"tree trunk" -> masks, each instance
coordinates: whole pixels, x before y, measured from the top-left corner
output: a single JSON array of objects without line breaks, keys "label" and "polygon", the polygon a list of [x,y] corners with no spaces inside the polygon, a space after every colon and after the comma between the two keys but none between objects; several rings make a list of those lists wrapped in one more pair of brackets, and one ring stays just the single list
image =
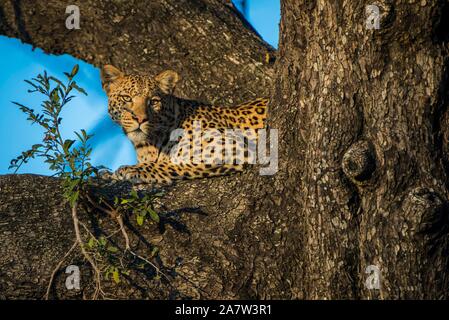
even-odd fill
[{"label": "tree trunk", "polygon": [[[171,271],[169,284],[138,281],[129,287],[122,285],[110,288],[116,297],[271,298],[330,299],[385,298],[448,298],[448,161],[449,119],[447,110],[448,80],[448,29],[441,18],[448,13],[448,3],[443,1],[396,4],[390,1],[377,1],[380,12],[380,29],[366,29],[366,1],[282,1],[281,37],[275,72],[264,58],[271,51],[224,0],[178,1],[112,2],[107,6],[88,0],[81,7],[81,30],[64,30],[64,10],[59,1],[49,1],[45,5],[29,1],[0,2],[0,33],[20,38],[51,53],[68,53],[97,65],[112,62],[130,72],[154,73],[163,66],[181,71],[184,80],[178,94],[210,101],[240,102],[247,98],[272,92],[268,127],[279,130],[279,170],[274,176],[260,176],[256,169],[235,176],[179,183],[163,198],[161,210],[177,217],[186,228],[167,226],[159,240],[161,264]],[[41,298],[50,272],[71,245],[69,212],[60,202],[57,180],[36,176],[0,176],[0,242],[0,297]],[[60,298],[72,297],[63,287],[63,274],[54,295]],[[145,239],[155,238],[154,230],[140,230]],[[137,245],[138,236],[133,236],[133,244]]]},{"label": "tree trunk", "polygon": [[[390,1],[377,1],[380,11],[380,29],[366,29],[365,1],[282,1],[281,39],[270,118],[272,127],[280,128],[280,170],[258,210],[267,213],[274,222],[273,233],[279,230],[278,243],[271,237],[265,238],[275,253],[259,265],[259,294],[264,297],[328,298],[443,298],[448,296],[448,251],[447,160],[448,31],[442,16],[449,14],[446,1],[395,4]],[[375,270],[380,278],[378,291],[374,280]],[[256,256],[267,257],[260,251]]]}]

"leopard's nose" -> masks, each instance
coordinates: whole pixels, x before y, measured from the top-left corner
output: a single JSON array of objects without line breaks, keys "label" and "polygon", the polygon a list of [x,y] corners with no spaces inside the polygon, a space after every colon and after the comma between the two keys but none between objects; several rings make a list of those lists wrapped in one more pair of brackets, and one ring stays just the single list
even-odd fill
[{"label": "leopard's nose", "polygon": [[143,124],[144,123],[148,120],[146,116],[137,116],[137,121],[139,124]]}]

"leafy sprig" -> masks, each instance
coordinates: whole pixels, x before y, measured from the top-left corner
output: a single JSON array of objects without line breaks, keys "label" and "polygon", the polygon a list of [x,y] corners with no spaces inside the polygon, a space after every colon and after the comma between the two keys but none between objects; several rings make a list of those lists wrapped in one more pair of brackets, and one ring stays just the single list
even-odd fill
[{"label": "leafy sprig", "polygon": [[[90,231],[86,230],[90,237],[85,244],[79,229],[79,220],[77,214],[77,204],[85,198],[92,200],[89,196],[87,186],[91,177],[95,176],[104,166],[93,166],[90,158],[92,151],[89,141],[93,137],[83,129],[74,133],[77,139],[67,139],[62,136],[61,131],[62,119],[61,114],[74,97],[75,92],[87,95],[86,91],[78,85],[74,79],[80,69],[76,64],[70,73],[64,72],[66,78],[64,82],[52,76],[48,76],[46,71],[29,80],[24,81],[30,85],[29,93],[38,93],[44,97],[39,112],[18,102],[13,102],[27,116],[27,120],[43,128],[43,135],[40,143],[33,145],[10,162],[10,169],[14,169],[15,173],[31,159],[42,158],[56,176],[62,179],[63,183],[64,198],[70,205],[75,226],[76,242],[80,247],[83,254],[92,266],[96,274],[96,290],[93,297],[96,298],[101,289],[101,273],[104,273],[106,280],[111,276],[113,282],[120,283],[120,275],[126,275],[130,272],[123,262],[124,251],[123,253],[106,237],[95,238]],[[155,198],[161,196],[161,193],[141,195],[133,190],[127,198],[115,198],[113,207],[106,203],[99,202],[94,206],[101,209],[101,204],[107,205],[107,212],[114,212],[113,216],[120,221],[121,230],[129,240],[123,225],[122,215],[135,214],[138,225],[142,225],[147,220],[154,222],[159,222],[159,217],[154,208],[153,203]],[[128,248],[126,249],[146,265],[150,265],[157,269],[149,260],[134,253]],[[151,257],[157,254],[158,248],[154,246]],[[48,286],[51,287],[53,275]],[[47,298],[50,291],[47,289]]]},{"label": "leafy sprig", "polygon": [[48,76],[46,71],[29,80],[24,80],[32,87],[27,91],[30,93],[38,93],[44,96],[44,100],[41,104],[42,111],[39,113],[32,109],[18,102],[12,102],[16,105],[27,115],[27,119],[33,124],[39,125],[44,131],[41,143],[33,145],[30,149],[23,152],[16,158],[11,160],[9,169],[14,169],[15,173],[26,163],[31,159],[38,158],[43,158],[45,163],[49,164],[49,169],[55,172],[55,176],[63,178],[64,182],[64,195],[72,207],[78,199],[83,184],[90,177],[100,169],[92,166],[90,157],[92,150],[88,142],[92,135],[87,134],[84,129],[74,133],[79,140],[64,139],[61,133],[61,128],[62,120],[61,114],[71,100],[75,97],[74,91],[87,95],[86,91],[78,85],[74,79],[80,69],[76,64],[70,73],[64,72],[67,79],[66,83],[52,76]]}]

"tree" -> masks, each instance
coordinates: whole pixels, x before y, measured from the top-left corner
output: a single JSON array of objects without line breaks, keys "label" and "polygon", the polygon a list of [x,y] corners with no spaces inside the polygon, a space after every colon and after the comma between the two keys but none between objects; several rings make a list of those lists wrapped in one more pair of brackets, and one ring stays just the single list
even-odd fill
[{"label": "tree", "polygon": [[[0,7],[0,33],[19,38],[52,53],[69,53],[94,64],[115,63],[129,72],[154,72],[162,66],[180,70],[184,80],[177,93],[192,98],[231,103],[270,92],[269,127],[279,129],[279,171],[273,176],[259,176],[255,169],[236,176],[181,183],[170,190],[163,203],[167,212],[198,209],[207,215],[193,213],[181,215],[189,233],[181,233],[168,226],[163,235],[160,259],[179,273],[172,283],[182,293],[193,297],[220,298],[448,298],[448,155],[448,28],[442,17],[448,14],[449,4],[445,1],[394,4],[387,1],[378,1],[380,29],[366,28],[374,7],[366,8],[364,1],[344,2],[283,0],[279,50],[274,70],[268,57],[276,55],[257,36],[226,0],[160,1],[143,5],[139,1],[104,5],[91,1],[82,5],[81,29],[68,32],[64,27],[64,11],[59,1],[49,1],[45,6],[29,1],[11,3],[3,1]],[[45,177],[5,176],[0,178],[0,207],[9,224],[1,227],[0,236],[2,243],[0,293],[8,298],[15,294],[25,297],[36,297],[46,281],[37,278],[18,291],[19,277],[33,279],[27,269],[35,256],[42,266],[33,268],[43,278],[70,243],[57,225],[48,226],[42,219],[63,219],[57,200],[49,202],[48,191],[57,189],[57,182]],[[11,264],[12,248],[18,248],[24,261],[18,265]],[[52,236],[65,244],[49,248]],[[24,232],[13,233],[20,218]],[[162,288],[155,296],[168,296]],[[380,288],[373,280],[380,275]],[[36,257],[37,250],[48,254]],[[60,212],[57,218],[47,212]]]}]

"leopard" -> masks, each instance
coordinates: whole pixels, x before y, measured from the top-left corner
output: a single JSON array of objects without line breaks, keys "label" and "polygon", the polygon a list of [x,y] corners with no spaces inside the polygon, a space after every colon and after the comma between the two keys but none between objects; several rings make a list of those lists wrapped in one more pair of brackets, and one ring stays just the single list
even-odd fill
[{"label": "leopard", "polygon": [[137,164],[121,166],[114,172],[109,174],[109,178],[143,184],[156,184],[169,185],[179,180],[215,177],[243,171],[246,165],[253,164],[256,156],[254,147],[258,140],[260,130],[265,128],[269,99],[264,96],[235,106],[223,106],[192,100],[175,95],[174,91],[180,79],[179,74],[172,70],[165,70],[154,76],[135,74],[128,74],[110,64],[102,66],[100,74],[102,87],[108,97],[108,112],[112,120],[122,127],[124,133],[133,145],[137,156]]}]

